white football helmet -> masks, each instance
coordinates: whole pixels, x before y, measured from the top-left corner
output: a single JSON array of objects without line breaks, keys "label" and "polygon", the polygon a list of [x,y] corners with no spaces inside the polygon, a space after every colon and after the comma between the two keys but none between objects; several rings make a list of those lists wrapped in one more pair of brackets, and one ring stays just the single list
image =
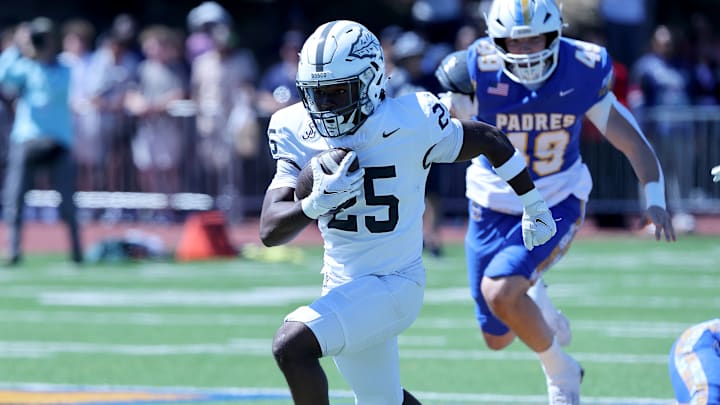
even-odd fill
[{"label": "white football helmet", "polygon": [[[336,137],[354,133],[375,110],[384,97],[386,78],[383,52],[379,41],[375,35],[362,25],[356,22],[344,20],[338,20],[321,25],[306,41],[301,50],[296,83],[301,98],[320,135],[326,137]],[[348,98],[344,105],[336,105],[331,109],[323,110],[319,98],[323,93],[322,87],[346,85]]]},{"label": "white football helmet", "polygon": [[[503,70],[513,81],[524,84],[536,84],[545,81],[553,72],[557,66],[560,40],[563,23],[560,10],[553,0],[495,0],[486,16],[487,32],[494,42],[501,57],[504,61]],[[548,46],[542,51],[530,54],[514,54],[508,53],[504,41],[509,38],[513,39],[537,36],[542,34],[546,36]]]}]

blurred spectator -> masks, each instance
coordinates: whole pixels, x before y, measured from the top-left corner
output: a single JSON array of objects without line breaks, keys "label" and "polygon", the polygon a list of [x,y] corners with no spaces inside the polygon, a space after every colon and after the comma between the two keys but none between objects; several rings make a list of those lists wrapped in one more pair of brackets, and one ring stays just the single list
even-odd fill
[{"label": "blurred spectator", "polygon": [[414,31],[408,31],[401,34],[395,41],[392,52],[393,57],[393,61],[396,67],[391,80],[388,83],[388,90],[391,96],[396,97],[419,91],[429,91],[435,94],[440,90],[439,85],[433,74],[434,69],[427,71],[425,67],[424,61],[429,45],[421,35]]},{"label": "blurred spectator", "polygon": [[665,174],[669,209],[674,212],[673,220],[675,229],[679,232],[691,232],[694,228],[694,219],[686,213],[682,212],[682,204],[680,200],[689,196],[693,181],[692,170],[688,170],[687,164],[695,159],[695,142],[692,133],[690,119],[682,120],[663,120],[663,108],[677,111],[677,107],[686,107],[690,105],[688,73],[675,58],[675,38],[673,33],[667,26],[661,25],[655,29],[650,42],[650,50],[639,59],[631,69],[630,80],[632,89],[628,97],[628,101],[656,149]]},{"label": "blurred spectator", "polygon": [[62,51],[60,55],[60,60],[71,68],[70,93],[70,98],[76,142],[73,151],[78,167],[78,182],[80,190],[99,190],[103,183],[102,163],[103,159],[102,144],[97,131],[89,131],[81,117],[84,112],[90,108],[88,95],[87,80],[95,36],[95,29],[89,21],[81,18],[77,18],[64,23],[62,29]]},{"label": "blurred spectator", "polygon": [[[141,48],[145,58],[138,66],[137,81],[134,88],[128,92],[125,98],[125,106],[128,112],[137,119],[136,132],[131,142],[133,162],[138,170],[138,180],[141,191],[173,194],[180,191],[180,179],[179,166],[185,146],[181,121],[168,113],[168,108],[176,101],[186,98],[189,81],[189,74],[182,59],[183,49],[183,39],[182,34],[163,25],[156,25],[145,28],[140,35]],[[164,219],[171,219],[172,212],[161,213]]]},{"label": "blurred spectator", "polygon": [[300,50],[306,37],[301,32],[292,30],[284,33],[279,50],[280,61],[270,66],[263,76],[258,87],[257,100],[258,111],[260,115],[268,117],[281,108],[291,105],[300,101],[295,83]]},{"label": "blurred spectator", "polygon": [[234,221],[244,216],[239,193],[245,187],[242,183],[244,158],[254,156],[257,152],[260,130],[255,109],[255,86],[258,76],[258,66],[254,55],[251,50],[238,47],[237,37],[232,26],[227,24],[213,24],[210,30],[210,34],[213,41],[213,48],[194,59],[191,69],[191,95],[197,106],[196,124],[198,137],[197,152],[200,165],[206,177],[204,184],[208,186],[207,192],[213,195],[219,195],[221,208],[229,212],[229,218]]},{"label": "blurred spectator", "polygon": [[675,59],[675,50],[676,41],[674,33],[667,26],[661,25],[656,28],[650,41],[649,51],[644,54],[631,68],[631,81],[640,92],[630,99],[631,105],[635,108],[662,106],[686,106],[690,104],[688,92],[688,72],[683,69],[682,62]]},{"label": "blurred spectator", "polygon": [[393,97],[392,91],[393,79],[396,70],[395,59],[393,51],[395,43],[398,37],[403,33],[403,29],[397,25],[390,25],[382,29],[378,37],[385,57],[385,68],[388,79],[388,85],[386,89],[387,95]]},{"label": "blurred spectator", "polygon": [[[116,17],[110,31],[102,34],[99,39],[99,45],[92,55],[85,80],[87,87],[86,109],[81,110],[79,118],[82,122],[83,131],[89,131],[88,136],[94,136],[101,140],[102,161],[104,165],[103,176],[105,183],[102,188],[109,191],[123,191],[123,184],[129,183],[128,172],[125,168],[130,166],[130,147],[129,138],[133,130],[124,109],[124,100],[126,93],[132,86],[140,58],[135,48],[136,26],[132,17],[122,14]],[[117,220],[116,216],[120,214],[117,210],[106,210],[106,220]]]},{"label": "blurred spectator", "polygon": [[23,205],[25,193],[31,188],[37,172],[45,168],[49,171],[53,185],[61,195],[60,214],[68,226],[71,245],[71,261],[82,263],[82,251],[73,195],[75,190],[75,168],[71,152],[74,140],[69,102],[71,72],[69,67],[58,59],[61,38],[53,22],[49,18],[39,17],[19,27],[15,36],[15,46],[8,47],[0,56],[0,82],[4,91],[17,101],[16,113],[10,139],[8,168],[4,186],[4,218],[8,231],[7,265],[16,265],[22,260],[21,233],[23,218]]},{"label": "blurred spectator", "polygon": [[[12,125],[13,115],[12,100],[6,97],[0,91],[0,178],[4,178],[6,171],[5,164],[6,166],[10,131]],[[15,26],[11,26],[3,29],[0,33],[0,53],[14,44]]]},{"label": "blurred spectator", "polygon": [[463,22],[465,11],[463,8],[464,2],[461,0],[414,0],[411,10],[411,16],[417,28],[430,44],[434,44],[443,43],[452,45],[457,31]]},{"label": "blurred spectator", "polygon": [[482,36],[482,33],[478,27],[476,23],[469,23],[461,26],[458,30],[455,37],[454,46],[454,50],[463,50],[468,48],[474,41]]},{"label": "blurred spectator", "polygon": [[615,60],[631,67],[643,52],[647,38],[647,24],[649,13],[647,0],[600,0],[600,13],[605,22],[608,50]]},{"label": "blurred spectator", "polygon": [[691,22],[689,44],[688,48],[692,50],[692,54],[689,56],[692,64],[691,69],[690,94],[693,104],[698,105],[716,105],[720,103],[720,56],[713,47],[715,40],[712,28],[706,16],[702,14],[697,13],[692,15]]},{"label": "blurred spectator", "polygon": [[206,1],[189,11],[187,18],[187,25],[189,32],[186,42],[185,54],[188,62],[192,63],[195,58],[203,53],[213,49],[214,43],[211,34],[213,26],[218,25],[231,25],[232,19],[227,11],[217,3],[213,1]]}]

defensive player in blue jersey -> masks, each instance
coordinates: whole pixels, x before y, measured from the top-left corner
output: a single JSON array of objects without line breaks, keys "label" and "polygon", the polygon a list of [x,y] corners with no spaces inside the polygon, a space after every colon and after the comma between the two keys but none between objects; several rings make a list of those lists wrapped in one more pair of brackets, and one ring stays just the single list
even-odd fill
[{"label": "defensive player in blue jersey", "polygon": [[[523,247],[521,236],[521,205],[484,157],[474,158],[466,176],[466,194],[469,199],[469,223],[466,238],[467,267],[471,291],[476,303],[476,313],[487,347],[496,350],[503,349],[518,337],[537,354],[546,377],[550,404],[578,404],[583,369],[573,358],[563,351],[545,316],[548,299],[533,300],[528,292],[533,284],[541,284],[540,276],[565,253],[584,219],[584,207],[592,187],[591,176],[580,155],[580,136],[583,117],[587,117],[611,143],[627,157],[644,188],[647,204],[644,216],[656,226],[655,239],[676,240],[666,207],[662,169],[652,148],[632,116],[616,99],[611,90],[613,79],[612,62],[606,50],[594,44],[562,37],[563,20],[559,9],[552,0],[495,0],[486,17],[488,37],[478,39],[465,52],[448,56],[436,72],[447,90],[469,93],[471,97],[454,94],[443,96],[456,112],[472,110],[475,119],[493,124],[504,131],[526,161],[540,191],[550,206],[559,231],[548,243],[529,251]],[[463,100],[475,103],[472,109],[461,106]]]},{"label": "defensive player in blue jersey", "polygon": [[669,362],[669,372],[676,399],[678,404],[704,405],[711,404],[720,404],[720,318],[716,318],[692,326],[685,330],[674,343],[670,351]]}]

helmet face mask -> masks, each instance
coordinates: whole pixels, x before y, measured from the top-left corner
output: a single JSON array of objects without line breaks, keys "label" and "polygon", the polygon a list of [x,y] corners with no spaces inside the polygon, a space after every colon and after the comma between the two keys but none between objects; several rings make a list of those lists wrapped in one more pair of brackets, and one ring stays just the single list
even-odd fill
[{"label": "helmet face mask", "polygon": [[343,80],[330,81],[319,84],[315,82],[308,83],[298,82],[297,87],[306,110],[314,122],[316,127],[321,135],[329,137],[340,136],[342,128],[352,125],[351,133],[359,126],[361,114],[359,91],[360,83],[358,79],[352,78]]},{"label": "helmet face mask", "polygon": [[[503,69],[506,75],[518,83],[529,85],[541,83],[548,79],[552,74],[557,66],[560,40],[563,23],[560,10],[555,4],[553,0],[530,0],[526,2],[517,2],[513,0],[495,0],[486,16],[486,21],[488,28],[488,35],[494,40],[499,56],[504,60]],[[546,48],[534,53],[522,54],[509,53],[505,45],[506,39],[515,39],[535,37],[543,34],[546,39]]]},{"label": "helmet face mask", "polygon": [[378,40],[369,30],[359,23],[343,20],[323,24],[306,41],[301,51],[296,83],[302,102],[321,136],[328,137],[337,137],[354,133],[375,110],[384,97],[384,89],[386,80],[383,53]]}]

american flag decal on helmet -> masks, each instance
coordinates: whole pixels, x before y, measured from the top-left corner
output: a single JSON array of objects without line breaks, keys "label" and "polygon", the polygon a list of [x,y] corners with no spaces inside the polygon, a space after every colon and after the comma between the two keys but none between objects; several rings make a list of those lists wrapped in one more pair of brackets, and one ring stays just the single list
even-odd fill
[{"label": "american flag decal on helmet", "polygon": [[365,58],[371,58],[376,56],[381,51],[379,43],[375,41],[373,37],[369,31],[362,29],[357,39],[353,44],[348,56],[353,56],[360,59]]},{"label": "american flag decal on helmet", "polygon": [[487,93],[493,95],[503,96],[507,96],[509,92],[509,84],[500,82],[501,83],[497,83],[494,87],[488,87],[487,89]]}]

